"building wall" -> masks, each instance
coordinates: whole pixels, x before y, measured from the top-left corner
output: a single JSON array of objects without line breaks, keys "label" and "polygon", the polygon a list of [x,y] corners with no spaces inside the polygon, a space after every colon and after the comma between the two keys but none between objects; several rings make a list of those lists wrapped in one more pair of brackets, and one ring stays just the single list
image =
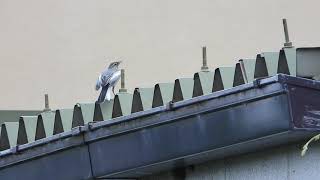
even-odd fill
[{"label": "building wall", "polygon": [[123,66],[127,71],[127,84],[130,91],[135,87],[147,87],[152,86],[157,82],[173,82],[176,77],[192,77],[193,73],[199,70],[201,61],[201,46],[208,45],[208,58],[210,67],[233,65],[239,58],[254,58],[257,53],[264,51],[277,51],[281,48],[284,39],[281,18],[288,18],[289,27],[291,38],[295,46],[315,46],[320,45],[320,38],[319,8],[320,2],[316,0],[299,1],[295,0],[244,0],[240,1],[224,0],[199,0],[195,1],[175,0],[95,0],[0,0],[0,71],[1,93],[0,109],[42,109],[44,99],[43,94],[47,92],[50,96],[50,102],[53,109],[58,107],[63,108],[71,107],[78,102],[87,102],[94,101],[99,93],[94,91],[94,84],[99,72],[114,58],[120,58],[124,61]]},{"label": "building wall", "polygon": [[[209,162],[191,167],[186,168],[186,180],[291,180],[314,179],[320,179],[320,143],[312,144],[305,157],[300,157],[301,148],[304,142],[303,142],[292,145],[274,148],[263,151],[215,161]],[[166,172],[140,179],[143,180],[169,180],[178,179],[174,172]]]}]

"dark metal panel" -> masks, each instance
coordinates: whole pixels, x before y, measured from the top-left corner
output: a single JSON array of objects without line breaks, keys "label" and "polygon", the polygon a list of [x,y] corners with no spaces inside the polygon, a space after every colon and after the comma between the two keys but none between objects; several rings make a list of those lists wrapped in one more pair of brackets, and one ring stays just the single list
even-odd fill
[{"label": "dark metal panel", "polygon": [[[128,177],[133,178],[137,177],[146,176],[157,173],[170,170],[174,170],[178,167],[186,167],[191,165],[195,165],[209,161],[213,159],[221,159],[227,157],[231,157],[240,154],[252,152],[252,147],[255,147],[254,152],[267,149],[268,148],[285,144],[296,143],[297,141],[306,140],[316,134],[316,132],[296,131],[289,131],[261,138],[243,142],[235,144],[229,146],[200,153],[187,156],[171,161],[167,161],[159,163],[155,163],[150,165],[128,170],[128,171],[121,172],[110,175],[112,178],[116,178],[116,177],[120,179],[124,177]],[[108,179],[108,176],[102,176],[107,179]]]},{"label": "dark metal panel", "polygon": [[13,166],[9,166],[3,169],[1,169],[0,174],[1,179],[6,180],[69,180],[75,180],[88,179],[92,177],[91,175],[90,162],[86,146],[79,146],[71,149],[65,150],[60,152],[45,156],[25,162],[20,164],[16,164]]},{"label": "dark metal panel", "polygon": [[289,85],[288,86],[290,97],[294,126],[297,128],[319,128],[320,126],[320,105],[319,101],[320,97],[320,93],[309,88]]},{"label": "dark metal panel", "polygon": [[213,111],[185,118],[182,120],[169,122],[158,126],[142,129],[123,135],[115,136],[89,144],[91,155],[94,175],[101,176],[127,170],[154,163],[173,160],[180,157],[202,152],[253,139],[289,130],[290,114],[288,108],[286,95],[278,95],[257,101],[252,101],[232,108],[228,108],[218,111]]}]

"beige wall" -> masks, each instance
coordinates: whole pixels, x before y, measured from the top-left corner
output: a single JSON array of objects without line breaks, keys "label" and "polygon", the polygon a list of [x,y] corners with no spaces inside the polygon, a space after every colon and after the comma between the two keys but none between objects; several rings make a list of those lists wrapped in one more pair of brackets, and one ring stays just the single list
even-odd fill
[{"label": "beige wall", "polygon": [[240,58],[253,58],[257,52],[279,50],[283,42],[283,37],[281,17],[288,18],[289,27],[291,38],[295,46],[315,46],[320,45],[319,0],[268,0],[264,1],[252,0],[197,0],[191,1],[155,0],[29,0],[0,0],[0,76],[1,88],[0,109],[43,109],[43,93],[48,92],[50,96],[51,106],[55,108],[71,107],[77,102],[87,102],[94,101],[98,93],[94,91],[94,84],[99,72],[114,58],[120,58],[124,60],[123,67],[127,69],[127,85],[130,90],[138,86],[152,86],[157,82],[173,81],[176,77],[189,77],[200,68],[201,56],[201,46],[208,45],[208,56],[210,67],[232,65]]}]

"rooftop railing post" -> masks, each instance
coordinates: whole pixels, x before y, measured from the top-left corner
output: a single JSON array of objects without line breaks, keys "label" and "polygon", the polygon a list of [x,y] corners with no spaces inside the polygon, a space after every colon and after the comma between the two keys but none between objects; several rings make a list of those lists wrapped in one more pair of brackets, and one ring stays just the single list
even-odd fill
[{"label": "rooftop railing post", "polygon": [[119,92],[123,92],[121,93],[126,92],[127,92],[127,89],[125,87],[125,70],[123,69],[121,69],[121,89],[120,87]]},{"label": "rooftop railing post", "polygon": [[43,110],[44,112],[51,111],[50,107],[49,106],[49,99],[48,94],[45,94],[45,109]]},{"label": "rooftop railing post", "polygon": [[209,69],[207,65],[207,58],[206,47],[204,47],[206,46],[202,47],[202,58],[203,62],[201,63],[203,63],[201,69],[201,71],[209,71]]},{"label": "rooftop railing post", "polygon": [[285,39],[284,48],[289,48],[293,47],[292,42],[290,42],[288,28],[286,19],[283,19],[283,24]]}]

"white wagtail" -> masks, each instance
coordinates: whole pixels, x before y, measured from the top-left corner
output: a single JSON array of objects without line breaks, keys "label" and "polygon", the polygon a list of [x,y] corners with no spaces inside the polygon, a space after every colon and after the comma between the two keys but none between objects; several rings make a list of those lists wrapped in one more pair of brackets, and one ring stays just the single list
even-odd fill
[{"label": "white wagtail", "polygon": [[111,98],[111,89],[114,95],[114,88],[117,82],[119,81],[121,74],[120,70],[118,68],[121,61],[116,61],[111,63],[110,63],[109,67],[102,72],[99,76],[98,80],[97,80],[95,89],[98,91],[100,88],[101,86],[102,88],[102,89],[98,98],[97,103],[101,103],[104,102],[105,99],[109,101]]}]

